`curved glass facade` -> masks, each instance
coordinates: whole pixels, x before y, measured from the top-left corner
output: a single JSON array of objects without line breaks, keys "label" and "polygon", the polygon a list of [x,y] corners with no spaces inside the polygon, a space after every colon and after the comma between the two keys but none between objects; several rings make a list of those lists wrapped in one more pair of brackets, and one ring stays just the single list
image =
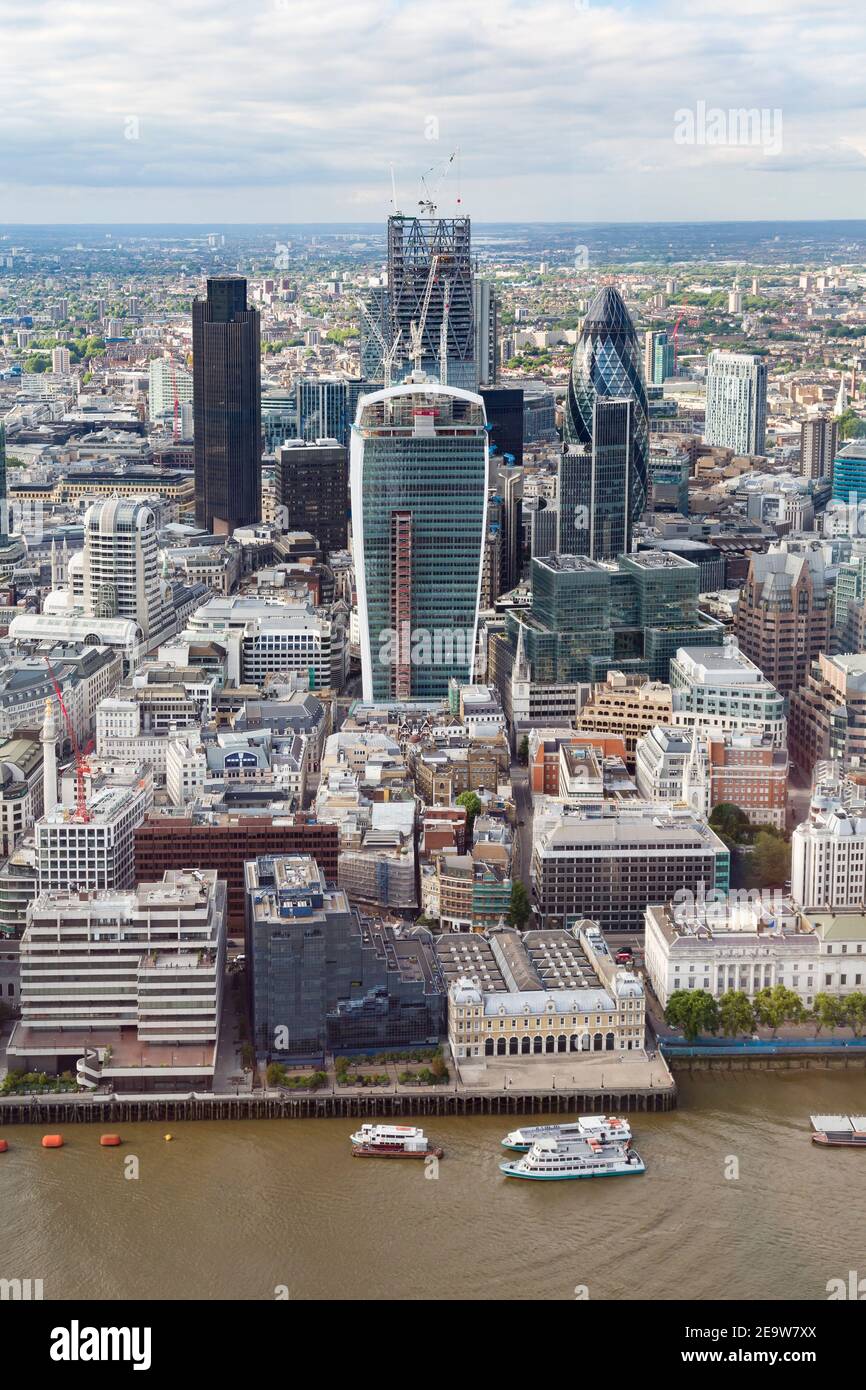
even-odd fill
[{"label": "curved glass facade", "polygon": [[[613,286],[605,286],[597,293],[590,306],[575,349],[564,412],[564,438],[567,445],[582,446],[594,456],[593,476],[605,467],[604,453],[610,452],[609,443],[599,438],[599,415],[596,404],[605,401],[628,401],[632,403],[629,426],[627,494],[624,543],[621,549],[628,549],[632,527],[642,514],[646,501],[649,445],[648,406],[635,328],[621,295]],[[604,476],[597,476],[583,501],[589,511],[610,508]],[[604,527],[593,527],[591,520],[588,529],[599,536],[604,534]],[[609,558],[600,542],[595,558]]]}]

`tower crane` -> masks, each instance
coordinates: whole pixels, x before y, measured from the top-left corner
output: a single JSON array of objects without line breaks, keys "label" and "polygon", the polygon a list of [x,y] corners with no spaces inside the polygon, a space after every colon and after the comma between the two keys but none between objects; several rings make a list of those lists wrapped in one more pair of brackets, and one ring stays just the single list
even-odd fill
[{"label": "tower crane", "polygon": [[448,344],[448,325],[450,308],[451,278],[445,277],[443,281],[443,300],[442,317],[440,329],[439,360],[439,376],[440,382],[443,386],[448,384],[447,348]]},{"label": "tower crane", "polygon": [[402,330],[398,329],[396,336],[389,347],[380,328],[370,313],[368,307],[361,297],[357,297],[356,304],[381,349],[384,369],[384,384],[386,388],[390,388],[392,382],[393,368],[394,362],[402,359]]},{"label": "tower crane", "polygon": [[75,761],[76,777],[76,816],[79,821],[88,822],[91,817],[87,807],[85,779],[90,770],[80,749],[72,720],[63,699],[60,687],[53,670],[49,657],[45,655],[44,659],[67,730],[72,747]]},{"label": "tower crane", "polygon": [[432,257],[419,320],[412,320],[410,324],[411,352],[415,371],[420,373],[422,369],[423,341],[433,288],[439,268],[441,257],[435,253]]}]

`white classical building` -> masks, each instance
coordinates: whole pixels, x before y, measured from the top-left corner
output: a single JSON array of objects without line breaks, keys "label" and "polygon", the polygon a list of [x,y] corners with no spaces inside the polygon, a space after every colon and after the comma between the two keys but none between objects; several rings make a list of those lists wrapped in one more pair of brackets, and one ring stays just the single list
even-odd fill
[{"label": "white classical building", "polygon": [[672,993],[679,990],[703,989],[718,999],[730,990],[743,991],[751,1000],[760,990],[782,984],[796,992],[808,1007],[822,987],[820,973],[820,938],[813,924],[796,909],[790,899],[763,904],[757,894],[754,901],[737,902],[736,894],[700,902],[693,901],[645,908],[645,968],[661,1006],[665,1007]]}]

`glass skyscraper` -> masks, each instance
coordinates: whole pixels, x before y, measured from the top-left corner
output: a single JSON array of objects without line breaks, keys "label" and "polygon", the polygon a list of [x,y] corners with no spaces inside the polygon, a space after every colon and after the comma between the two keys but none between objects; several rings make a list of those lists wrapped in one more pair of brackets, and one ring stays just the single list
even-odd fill
[{"label": "glass skyscraper", "polygon": [[196,523],[203,528],[221,534],[231,533],[235,527],[257,522],[261,515],[261,467],[262,445],[260,365],[260,319],[258,311],[247,307],[247,281],[241,276],[208,278],[206,299],[196,298],[192,305]]},{"label": "glass skyscraper", "polygon": [[399,330],[401,334],[402,359],[394,363],[394,380],[408,377],[413,369],[410,346],[412,321],[420,325],[433,257],[438,259],[422,337],[421,370],[438,378],[440,374],[440,339],[447,292],[447,368],[449,384],[462,389],[476,390],[475,336],[469,218],[416,218],[398,214],[388,219],[388,304],[389,332],[385,340],[391,343]]},{"label": "glass skyscraper", "polygon": [[351,496],[364,699],[436,699],[446,697],[451,676],[464,683],[472,676],[484,551],[488,468],[488,436],[482,398],[473,393],[426,380],[376,392],[361,399],[351,441]]},{"label": "glass skyscraper", "polygon": [[571,551],[598,559],[614,558],[630,548],[632,528],[645,509],[649,431],[647,398],[635,328],[622,297],[613,286],[605,286],[595,295],[584,321],[574,354],[564,413],[564,449],[560,477],[560,546],[579,547]]}]

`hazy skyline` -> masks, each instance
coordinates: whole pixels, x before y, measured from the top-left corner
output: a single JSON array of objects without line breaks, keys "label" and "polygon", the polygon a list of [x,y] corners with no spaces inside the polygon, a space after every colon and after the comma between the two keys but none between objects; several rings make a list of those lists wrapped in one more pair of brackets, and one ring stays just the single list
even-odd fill
[{"label": "hazy skyline", "polygon": [[[694,13],[657,0],[607,4],[580,0],[340,0],[321,8],[291,0],[253,0],[243,8],[221,0],[176,0],[172,6],[116,7],[105,0],[28,0],[26,7],[0,0],[0,220],[11,222],[338,222],[377,221],[392,210],[390,164],[394,164],[399,207],[413,212],[422,193],[419,176],[461,149],[441,186],[440,207],[482,220],[662,220],[866,217],[866,11],[832,0],[705,0]],[[719,113],[758,108],[765,112],[761,143],[744,144],[721,123],[722,144],[701,143],[719,137]]]}]

